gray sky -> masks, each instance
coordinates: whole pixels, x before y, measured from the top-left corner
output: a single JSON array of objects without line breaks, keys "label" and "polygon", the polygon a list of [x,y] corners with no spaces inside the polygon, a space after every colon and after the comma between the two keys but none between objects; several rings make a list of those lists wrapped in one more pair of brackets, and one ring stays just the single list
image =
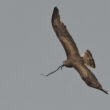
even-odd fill
[{"label": "gray sky", "polygon": [[98,79],[103,86],[103,88],[109,91],[110,89],[110,53],[109,49],[110,47],[110,0],[0,0],[0,110],[83,110],[99,110],[110,109],[110,95],[107,95],[100,91],[89,87],[82,81],[78,73],[73,69],[64,68],[58,71],[52,76],[46,78],[40,75],[42,73],[46,74],[52,71],[58,67],[66,59],[66,55],[62,46],[58,40],[52,28],[51,23],[51,18],[54,6],[56,6],[59,8],[62,21],[66,24],[68,29],[75,41],[79,49],[81,54],[85,52],[88,48],[93,54],[94,58],[96,62],[96,69],[91,69],[95,74]]}]

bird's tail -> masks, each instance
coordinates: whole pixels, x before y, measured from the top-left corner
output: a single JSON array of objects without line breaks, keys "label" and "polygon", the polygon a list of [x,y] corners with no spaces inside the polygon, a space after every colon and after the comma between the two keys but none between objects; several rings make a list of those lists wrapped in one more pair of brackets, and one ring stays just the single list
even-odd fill
[{"label": "bird's tail", "polygon": [[92,54],[88,49],[82,56],[84,63],[85,64],[93,68],[95,68],[96,67],[95,62],[93,58]]}]

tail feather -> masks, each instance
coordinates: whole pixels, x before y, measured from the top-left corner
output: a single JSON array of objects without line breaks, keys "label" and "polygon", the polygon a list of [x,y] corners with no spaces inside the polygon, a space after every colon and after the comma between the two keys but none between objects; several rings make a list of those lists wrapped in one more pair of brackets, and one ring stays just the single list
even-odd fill
[{"label": "tail feather", "polygon": [[82,56],[84,63],[85,64],[93,68],[95,68],[96,67],[95,62],[91,53],[88,49]]}]

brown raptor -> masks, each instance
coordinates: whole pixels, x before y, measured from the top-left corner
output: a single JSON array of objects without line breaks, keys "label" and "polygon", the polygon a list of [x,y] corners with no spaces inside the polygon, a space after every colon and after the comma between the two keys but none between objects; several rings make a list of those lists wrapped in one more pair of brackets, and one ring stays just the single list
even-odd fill
[{"label": "brown raptor", "polygon": [[102,88],[102,87],[95,75],[89,70],[87,66],[89,66],[94,68],[96,67],[95,64],[93,57],[90,51],[88,50],[87,50],[82,57],[79,53],[79,51],[74,41],[71,36],[66,27],[62,21],[60,19],[59,11],[57,7],[55,7],[53,11],[52,18],[51,23],[52,21],[52,26],[59,40],[63,46],[67,56],[67,60],[65,61],[64,62],[61,66],[58,67],[58,69],[46,75],[44,76],[48,76],[52,74],[58,70],[60,68],[64,67],[63,66],[71,68],[73,67],[74,68],[78,71],[81,77],[85,82],[88,86],[98,89],[104,92],[104,93],[108,94],[108,92]]}]

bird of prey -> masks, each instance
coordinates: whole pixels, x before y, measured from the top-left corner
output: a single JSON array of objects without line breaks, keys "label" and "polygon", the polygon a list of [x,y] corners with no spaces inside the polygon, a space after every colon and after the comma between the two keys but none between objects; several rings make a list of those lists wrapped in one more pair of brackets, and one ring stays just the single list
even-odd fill
[{"label": "bird of prey", "polygon": [[52,23],[53,30],[54,30],[59,40],[64,48],[64,49],[66,53],[67,57],[66,62],[65,60],[61,66],[60,66],[54,71],[44,76],[48,76],[54,73],[60,68],[62,69],[63,66],[67,67],[72,68],[72,67],[76,69],[79,73],[82,79],[83,80],[84,80],[87,85],[91,87],[95,88],[102,91],[107,94],[109,93],[101,87],[103,86],[99,83],[99,82],[95,75],[89,70],[87,66],[89,66],[93,68],[97,67],[95,65],[95,63],[93,57],[90,51],[88,50],[81,56],[79,53],[79,51],[74,41],[68,31],[66,27],[62,21],[60,19],[59,11],[57,7],[54,7],[54,8],[51,21]]}]

